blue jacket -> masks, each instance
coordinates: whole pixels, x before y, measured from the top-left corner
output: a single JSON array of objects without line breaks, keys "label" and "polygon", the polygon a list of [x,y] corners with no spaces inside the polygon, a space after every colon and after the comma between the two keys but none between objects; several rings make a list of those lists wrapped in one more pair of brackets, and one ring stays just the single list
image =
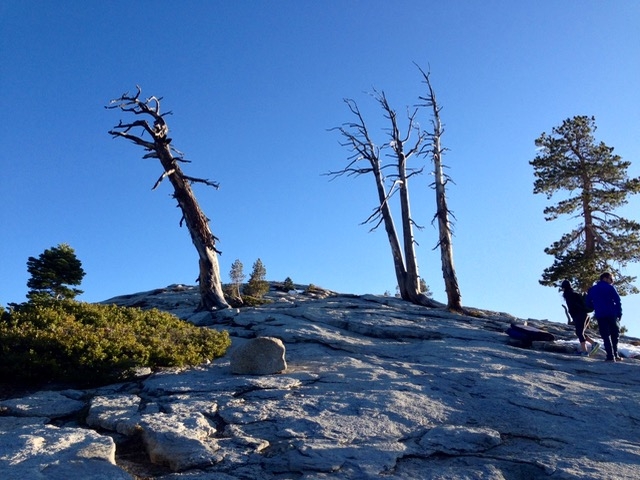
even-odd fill
[{"label": "blue jacket", "polygon": [[598,281],[595,285],[590,288],[587,295],[587,304],[592,306],[594,310],[594,316],[597,318],[618,318],[622,316],[622,312],[620,296],[612,285],[604,281]]}]

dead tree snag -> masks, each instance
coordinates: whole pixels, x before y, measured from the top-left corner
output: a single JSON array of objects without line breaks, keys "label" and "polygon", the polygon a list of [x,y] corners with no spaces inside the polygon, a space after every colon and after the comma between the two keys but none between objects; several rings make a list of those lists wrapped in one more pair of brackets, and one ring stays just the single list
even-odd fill
[{"label": "dead tree snag", "polygon": [[[140,98],[141,89],[137,86],[137,93],[133,96],[126,93],[110,102],[108,109],[116,109],[141,117],[130,123],[121,122],[108,132],[115,138],[121,137],[143,147],[147,153],[142,158],[155,158],[159,159],[164,171],[153,186],[153,190],[167,177],[174,188],[173,196],[176,200],[183,216],[180,222],[186,224],[199,256],[199,286],[201,298],[198,310],[211,310],[230,307],[224,298],[217,256],[220,252],[216,248],[215,243],[217,239],[211,232],[208,219],[201,210],[191,187],[191,183],[202,183],[215,188],[220,187],[217,183],[204,179],[187,176],[182,171],[178,163],[185,162],[184,155],[171,145],[172,139],[167,136],[169,129],[164,117],[172,112],[161,113],[160,108],[161,97]],[[138,136],[131,133],[134,128],[142,128],[142,135]],[[147,133],[151,140],[141,138]]]}]

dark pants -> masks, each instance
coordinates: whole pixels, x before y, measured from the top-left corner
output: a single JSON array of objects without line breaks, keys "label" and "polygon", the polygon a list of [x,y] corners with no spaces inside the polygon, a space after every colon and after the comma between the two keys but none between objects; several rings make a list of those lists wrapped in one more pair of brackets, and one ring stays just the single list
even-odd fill
[{"label": "dark pants", "polygon": [[585,334],[587,325],[588,318],[586,315],[582,316],[578,315],[574,316],[572,314],[572,319],[574,323],[575,327],[575,331],[580,343],[586,342]]},{"label": "dark pants", "polygon": [[597,318],[600,335],[602,338],[607,356],[607,360],[611,360],[618,355],[618,349],[619,329],[616,317],[603,317],[601,318]]}]

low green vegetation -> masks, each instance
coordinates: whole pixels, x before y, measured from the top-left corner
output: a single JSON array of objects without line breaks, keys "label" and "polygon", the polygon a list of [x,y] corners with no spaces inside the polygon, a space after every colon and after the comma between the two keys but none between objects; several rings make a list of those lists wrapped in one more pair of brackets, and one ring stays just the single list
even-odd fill
[{"label": "low green vegetation", "polygon": [[318,287],[312,283],[310,283],[307,287],[305,291],[305,293],[316,293],[320,292],[320,291],[319,287]]},{"label": "low green vegetation", "polygon": [[0,311],[0,375],[3,381],[67,381],[84,384],[97,384],[126,379],[137,367],[181,367],[201,364],[224,355],[231,343],[228,333],[195,326],[166,312],[78,302],[70,300],[31,302],[17,305],[10,311]]},{"label": "low green vegetation", "polygon": [[269,291],[270,286],[268,281],[266,281],[266,269],[259,258],[254,262],[252,271],[247,284],[241,284],[246,277],[243,271],[243,263],[237,258],[232,265],[229,275],[232,283],[223,286],[223,291],[228,302],[232,307],[237,308],[249,306],[257,306],[272,302],[264,297]]},{"label": "low green vegetation", "polygon": [[266,270],[260,258],[259,258],[254,262],[252,271],[247,284],[244,285],[243,294],[248,297],[252,297],[257,300],[262,299],[269,290],[269,284],[266,280]]}]

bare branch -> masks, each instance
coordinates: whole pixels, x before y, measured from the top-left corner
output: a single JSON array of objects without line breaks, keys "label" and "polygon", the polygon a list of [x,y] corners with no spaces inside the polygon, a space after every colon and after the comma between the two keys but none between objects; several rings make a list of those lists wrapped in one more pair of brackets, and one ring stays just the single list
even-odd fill
[{"label": "bare branch", "polygon": [[172,170],[165,171],[158,179],[152,188],[152,190],[155,190],[164,179],[165,178],[170,175],[174,174],[176,170],[174,169],[170,169]]},{"label": "bare branch", "polygon": [[127,133],[110,130],[108,133],[115,137],[122,137],[127,139],[137,144],[142,146],[148,150],[154,150],[154,144],[150,142],[142,140],[141,138]]},{"label": "bare branch", "polygon": [[214,187],[215,189],[219,189],[220,186],[219,183],[205,179],[183,175],[183,178],[188,181],[192,183],[203,183],[210,186]]}]

